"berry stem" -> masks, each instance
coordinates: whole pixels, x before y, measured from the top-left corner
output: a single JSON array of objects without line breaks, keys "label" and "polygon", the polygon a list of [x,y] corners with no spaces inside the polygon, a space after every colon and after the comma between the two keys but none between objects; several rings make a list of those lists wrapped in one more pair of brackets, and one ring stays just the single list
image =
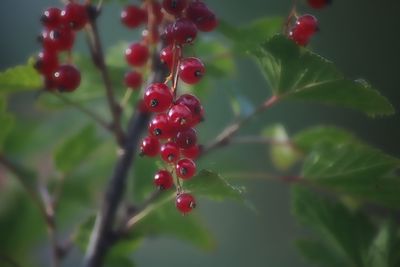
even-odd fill
[{"label": "berry stem", "polygon": [[287,18],[284,24],[283,31],[284,34],[287,35],[288,35],[291,22],[293,18],[297,17],[297,0],[293,0],[292,6]]},{"label": "berry stem", "polygon": [[228,145],[231,141],[232,137],[245,125],[255,117],[261,113],[269,109],[276,104],[279,100],[278,96],[273,96],[263,103],[256,109],[252,113],[240,120],[226,127],[215,139],[215,140],[205,147],[200,156],[203,156],[213,150],[217,148],[222,147]]},{"label": "berry stem", "polygon": [[110,77],[109,71],[105,63],[104,55],[96,20],[95,18],[91,18],[88,25],[86,29],[88,40],[89,47],[93,62],[100,72],[106,91],[107,100],[111,114],[113,119],[111,129],[114,134],[118,144],[121,148],[124,144],[125,140],[125,135],[121,125],[121,119],[122,111],[121,107],[115,98],[114,93],[114,89]]}]

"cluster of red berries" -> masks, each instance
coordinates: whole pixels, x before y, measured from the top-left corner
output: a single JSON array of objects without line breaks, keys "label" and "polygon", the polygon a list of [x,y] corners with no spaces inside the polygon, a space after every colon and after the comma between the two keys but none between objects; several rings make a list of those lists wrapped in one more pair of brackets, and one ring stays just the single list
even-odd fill
[{"label": "cluster of red berries", "polygon": [[[73,2],[69,2],[62,10],[56,7],[52,7],[45,10],[41,18],[44,28],[39,38],[39,40],[42,46],[42,50],[38,55],[35,67],[39,73],[43,75],[46,90],[52,90],[57,89],[62,92],[71,92],[78,88],[81,78],[79,70],[74,66],[70,64],[60,64],[58,55],[62,52],[70,52],[74,44],[76,32],[82,29],[87,23],[89,19],[88,10],[88,6]],[[69,53],[68,62],[72,58]]]},{"label": "cluster of red berries", "polygon": [[[201,148],[197,142],[197,133],[195,128],[204,118],[204,109],[199,99],[191,94],[177,95],[178,79],[188,84],[197,84],[205,74],[205,67],[200,59],[193,57],[184,57],[183,49],[186,45],[191,44],[195,41],[198,31],[209,32],[216,28],[218,23],[215,14],[209,9],[205,3],[199,0],[164,0],[160,3],[153,1],[146,1],[140,7],[132,5],[125,7],[121,14],[121,22],[129,28],[136,28],[143,24],[148,24],[143,32],[141,41],[129,45],[125,52],[125,58],[129,65],[136,68],[144,66],[147,62],[150,55],[149,46],[161,41],[164,47],[160,54],[160,61],[170,70],[170,74],[165,83],[153,83],[147,87],[144,94],[142,111],[154,113],[148,127],[148,136],[143,139],[141,146],[141,155],[152,157],[160,155],[166,167],[155,174],[154,183],[160,190],[168,190],[176,185],[177,190],[176,207],[185,214],[191,211],[196,205],[195,198],[189,193],[182,190],[181,181],[190,179],[196,174],[196,165],[194,161],[200,154]],[[142,74],[136,70],[131,70],[125,76],[125,83],[129,88],[138,89],[142,83]]]},{"label": "cluster of red berries", "polygon": [[[300,46],[307,46],[313,36],[317,33],[319,29],[318,25],[318,21],[316,17],[309,14],[298,17],[289,32],[289,38],[293,40],[297,44]],[[324,8],[332,2],[331,0],[307,0],[308,4],[313,8],[318,9]]]}]

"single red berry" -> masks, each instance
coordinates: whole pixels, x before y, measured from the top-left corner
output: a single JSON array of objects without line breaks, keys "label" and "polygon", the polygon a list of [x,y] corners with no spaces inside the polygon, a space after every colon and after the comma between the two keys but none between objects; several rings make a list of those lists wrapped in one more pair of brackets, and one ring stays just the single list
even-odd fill
[{"label": "single red berry", "polygon": [[175,62],[177,62],[179,58],[180,59],[182,55],[182,51],[180,46],[176,46],[170,45],[161,50],[160,54],[160,58],[161,62],[169,67],[169,69],[172,69],[173,68],[174,60],[175,58]]},{"label": "single red berry", "polygon": [[141,155],[145,155],[150,157],[154,157],[159,153],[160,149],[160,143],[158,139],[154,137],[146,137],[142,140],[141,149]]},{"label": "single red berry", "polygon": [[177,176],[185,180],[188,179],[192,178],[196,172],[196,165],[193,160],[185,158],[180,160],[176,163],[176,172]]},{"label": "single red berry", "polygon": [[197,27],[200,31],[209,32],[214,30],[218,25],[218,21],[215,15],[207,6],[204,2],[200,1],[193,1],[188,7],[186,11],[186,14],[189,19],[195,23]]},{"label": "single red berry", "polygon": [[62,10],[61,15],[61,20],[63,21],[64,25],[68,25],[70,27],[74,30],[81,30],[87,23],[89,19],[88,17],[87,6],[76,3],[70,3],[65,6],[64,10]]},{"label": "single red berry", "polygon": [[169,123],[167,114],[163,113],[160,113],[155,115],[151,121],[150,121],[148,129],[150,135],[156,137],[160,139],[164,139],[169,138],[173,136],[173,132],[170,123]]},{"label": "single red berry", "polygon": [[174,22],[172,30],[173,38],[174,41],[178,44],[189,44],[193,43],[196,38],[197,34],[197,28],[196,26],[191,20],[183,18],[179,18]]},{"label": "single red berry", "polygon": [[56,28],[60,26],[61,20],[61,10],[58,8],[52,7],[47,9],[46,9],[40,19],[43,25],[44,26],[48,28]]},{"label": "single red berry", "polygon": [[179,211],[184,214],[186,214],[192,211],[196,206],[196,201],[194,197],[191,194],[187,193],[180,193],[176,198],[176,206]]},{"label": "single red berry", "polygon": [[167,110],[172,104],[173,100],[173,95],[169,87],[166,85],[162,83],[153,83],[146,89],[144,97],[144,101],[146,105],[151,112],[163,112]]},{"label": "single red berry", "polygon": [[135,28],[142,24],[143,23],[145,23],[147,19],[147,15],[146,11],[138,7],[133,5],[129,5],[124,8],[121,13],[121,20],[123,24],[129,28]]},{"label": "single red berry", "polygon": [[59,64],[58,60],[57,53],[50,51],[44,50],[39,53],[35,64],[35,68],[36,68],[38,72],[46,76],[51,76],[55,71],[58,68]]},{"label": "single red berry", "polygon": [[187,6],[188,5],[188,1],[186,0],[163,0],[162,5],[165,11],[172,15],[179,16]]},{"label": "single red berry", "polygon": [[173,142],[167,142],[161,146],[161,156],[164,161],[170,163],[174,162],[178,160],[180,155],[179,147]]},{"label": "single red berry", "polygon": [[130,88],[134,90],[135,90],[139,89],[142,84],[142,74],[136,71],[130,71],[125,74],[124,81],[125,85]]},{"label": "single red berry", "polygon": [[332,3],[332,0],[308,0],[308,4],[313,8],[317,9],[321,9]]},{"label": "single red berry", "polygon": [[139,67],[145,65],[149,57],[149,52],[148,47],[139,43],[132,43],[125,51],[125,56],[127,61],[130,65]]},{"label": "single red berry", "polygon": [[297,19],[296,24],[291,30],[289,33],[289,38],[291,39],[299,45],[302,46],[306,46],[309,42],[311,38],[318,30],[318,21],[314,16],[310,15],[307,14],[302,16]]},{"label": "single red berry", "polygon": [[182,60],[182,61],[179,68],[180,70],[179,74],[181,79],[186,83],[189,84],[194,84],[198,83],[205,73],[205,66],[198,58],[190,57]]},{"label": "single red berry", "polygon": [[186,106],[191,110],[193,119],[193,123],[196,124],[200,123],[204,118],[204,109],[199,99],[193,95],[189,94],[183,94],[174,102],[177,104],[183,104]]},{"label": "single red berry", "polygon": [[195,129],[191,128],[185,130],[177,132],[177,133],[174,139],[177,145],[182,149],[188,149],[192,147],[197,144],[197,133]]},{"label": "single red berry", "polygon": [[155,175],[154,180],[154,184],[161,190],[165,190],[170,189],[173,185],[173,178],[170,172],[169,172],[165,170],[159,170]]},{"label": "single red berry", "polygon": [[181,151],[182,155],[186,157],[194,160],[198,158],[201,152],[201,147],[200,145],[196,145],[186,149],[181,149]]},{"label": "single red berry", "polygon": [[188,107],[183,104],[177,104],[172,106],[168,112],[168,120],[171,126],[172,127],[177,130],[183,130],[192,126],[193,124],[193,116],[191,111]]},{"label": "single red berry", "polygon": [[71,92],[75,90],[79,87],[81,79],[80,71],[75,67],[71,65],[61,65],[56,71],[53,76],[54,80],[54,82],[59,90],[62,91]]}]

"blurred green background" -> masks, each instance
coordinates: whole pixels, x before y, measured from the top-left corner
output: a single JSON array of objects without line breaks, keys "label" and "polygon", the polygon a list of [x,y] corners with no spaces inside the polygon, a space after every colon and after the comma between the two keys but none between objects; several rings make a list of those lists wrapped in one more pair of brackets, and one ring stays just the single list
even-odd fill
[{"label": "blurred green background", "polygon": [[[298,266],[307,266],[296,252],[293,242],[296,238],[305,233],[290,214],[289,187],[284,183],[256,180],[234,180],[248,187],[248,195],[258,212],[256,213],[243,206],[232,203],[217,203],[201,200],[199,211],[203,216],[205,222],[215,236],[217,243],[216,250],[209,252],[202,252],[192,246],[170,238],[159,238],[146,240],[141,247],[133,256],[138,266],[231,266],[275,266],[279,267]],[[372,1],[355,0],[351,1],[335,0],[333,6],[322,11],[312,11],[302,4],[299,9],[305,12],[313,12],[319,18],[321,31],[312,42],[313,49],[327,58],[333,60],[348,77],[355,78],[362,77],[368,80],[390,99],[397,110],[400,103],[400,79],[398,63],[400,59],[400,45],[398,12],[400,8],[400,2],[392,0]],[[267,125],[278,122],[284,123],[290,133],[294,133],[304,128],[318,124],[335,124],[351,130],[366,141],[396,156],[400,156],[400,117],[396,115],[388,118],[371,119],[351,111],[299,103],[283,103],[253,122],[244,132],[256,132]],[[49,5],[58,5],[58,1],[42,0],[2,0],[0,4],[0,70],[24,62],[40,48],[35,39],[41,27],[38,19],[42,10]],[[239,60],[237,74],[231,82],[220,82],[216,88],[212,88],[206,104],[207,114],[213,114],[201,128],[201,140],[206,141],[214,136],[229,122],[231,117],[226,88],[230,86],[241,90],[252,103],[256,104],[269,95],[268,87],[257,68],[251,61]],[[205,161],[201,161],[201,166],[221,173],[244,172],[267,172],[272,168],[268,163],[266,148],[258,146],[238,146],[217,152]],[[236,25],[241,25],[254,19],[266,16],[285,16],[288,12],[291,1],[275,0],[249,0],[245,1],[231,0],[206,1],[222,19]],[[125,29],[120,25],[119,18],[120,6],[112,4],[106,7],[100,20],[102,37],[107,47],[120,40],[134,40],[139,35]],[[75,249],[65,266],[77,266],[81,253]],[[82,34],[77,49],[87,53]],[[47,261],[43,255],[39,255],[44,265]],[[20,100],[13,104],[18,106]]]}]

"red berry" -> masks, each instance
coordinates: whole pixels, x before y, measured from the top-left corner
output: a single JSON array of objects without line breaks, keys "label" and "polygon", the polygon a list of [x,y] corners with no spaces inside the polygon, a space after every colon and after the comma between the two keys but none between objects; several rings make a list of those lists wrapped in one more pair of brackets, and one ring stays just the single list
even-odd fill
[{"label": "red berry", "polygon": [[160,114],[155,115],[153,119],[150,121],[148,129],[150,135],[151,135],[160,139],[164,139],[172,137],[173,133],[172,134],[172,129],[170,123],[169,123],[167,114],[163,113],[158,113]]},{"label": "red berry", "polygon": [[140,24],[145,23],[147,19],[147,15],[146,11],[138,7],[133,5],[129,5],[124,8],[121,13],[121,20],[123,24],[129,28],[135,28],[139,26]]},{"label": "red berry", "polygon": [[187,44],[194,43],[192,42],[196,39],[197,33],[197,28],[195,24],[191,21],[187,19],[183,18],[179,18],[181,19],[177,19],[173,25],[172,29],[173,39],[177,44]]},{"label": "red berry", "polygon": [[208,8],[204,2],[200,1],[193,1],[189,6],[187,9],[186,13],[188,18],[195,23],[197,27],[200,31],[209,32],[214,30],[218,25],[218,21],[214,13]]},{"label": "red berry", "polygon": [[60,26],[61,18],[61,10],[57,8],[52,7],[45,10],[41,18],[41,21],[44,26],[48,28],[56,28]]},{"label": "red berry", "polygon": [[309,42],[310,38],[318,31],[318,21],[314,16],[310,15],[307,14],[302,16],[297,19],[296,24],[292,29],[289,34],[289,38],[291,39],[299,45],[302,46],[306,46]]},{"label": "red berry", "polygon": [[181,151],[182,155],[186,157],[194,160],[198,158],[201,152],[201,146],[197,145],[195,145],[190,148],[186,149],[182,149]]},{"label": "red berry", "polygon": [[53,74],[58,67],[59,66],[57,54],[54,52],[44,50],[39,53],[35,64],[35,68],[42,74],[46,76],[49,76]]},{"label": "red berry", "polygon": [[182,149],[188,149],[196,145],[197,141],[197,133],[195,129],[191,128],[184,130],[177,133],[174,140],[175,140],[176,144]]},{"label": "red berry", "polygon": [[204,109],[202,105],[201,104],[199,99],[193,95],[189,94],[184,94],[179,97],[175,102],[177,104],[183,104],[185,105],[191,110],[193,118],[193,123],[196,124],[200,122],[204,119]]},{"label": "red berry", "polygon": [[174,24],[172,23],[166,25],[161,35],[161,39],[163,40],[165,44],[170,45],[172,45],[174,42]]},{"label": "red berry", "polygon": [[196,206],[196,201],[194,197],[190,194],[186,193],[180,193],[176,198],[176,206],[178,210],[184,214],[186,214],[192,211]]},{"label": "red berry", "polygon": [[139,67],[145,65],[149,57],[149,51],[147,47],[139,43],[132,43],[125,51],[125,56],[127,61],[130,65]]},{"label": "red berry", "polygon": [[142,77],[141,73],[134,71],[130,71],[125,74],[124,81],[126,86],[130,88],[135,90],[139,89],[142,84]]},{"label": "red berry", "polygon": [[173,95],[171,91],[168,86],[162,83],[152,83],[146,90],[144,97],[144,101],[146,105],[151,112],[163,112],[167,110],[172,104],[173,100]]},{"label": "red berry", "polygon": [[183,104],[177,104],[172,106],[170,110],[168,112],[168,120],[171,126],[172,127],[177,130],[182,130],[191,127],[193,124],[193,118],[191,110],[186,106]]},{"label": "red berry", "polygon": [[205,69],[204,65],[198,58],[191,57],[187,58],[186,58],[181,62],[180,67],[180,78],[186,83],[190,84],[194,84],[198,83],[205,73]]},{"label": "red berry", "polygon": [[166,11],[170,14],[177,16],[179,16],[187,6],[188,2],[187,0],[163,0],[162,5],[165,10]]},{"label": "red berry", "polygon": [[160,58],[161,62],[169,67],[169,69],[172,69],[173,67],[174,62],[174,58],[176,63],[180,57],[181,59],[182,53],[181,49],[179,46],[175,46],[175,51],[174,50],[174,46],[170,45],[161,50],[160,54]]},{"label": "red berry", "polygon": [[193,177],[196,172],[196,165],[193,160],[185,158],[178,161],[176,165],[176,172],[177,176],[183,179],[189,179]]},{"label": "red berry", "polygon": [[85,26],[88,21],[88,16],[87,7],[84,5],[79,4],[75,3],[70,3],[66,5],[64,9],[61,13],[61,18],[64,24],[64,25],[68,25],[70,27],[75,30],[80,30]]},{"label": "red berry", "polygon": [[155,175],[154,179],[154,183],[159,189],[164,190],[170,189],[173,185],[173,178],[170,172],[169,172],[165,170],[159,170]]},{"label": "red berry", "polygon": [[175,143],[171,142],[167,142],[161,146],[161,156],[164,161],[170,163],[174,162],[179,159],[180,153],[179,148]]},{"label": "red berry", "polygon": [[75,38],[75,35],[73,31],[68,28],[58,28],[56,29],[43,31],[40,37],[40,40],[44,49],[50,51],[60,51],[71,50],[73,46]]},{"label": "red berry", "polygon": [[75,90],[79,87],[81,79],[81,76],[79,70],[75,67],[71,65],[61,65],[56,71],[53,76],[55,84],[56,84],[57,88],[61,91],[71,92]]},{"label": "red berry", "polygon": [[146,137],[142,140],[141,149],[141,155],[145,155],[150,157],[154,157],[159,153],[160,149],[160,144],[158,139],[154,137]]},{"label": "red berry", "polygon": [[332,3],[332,0],[308,0],[308,3],[312,8],[319,9],[323,8]]}]

